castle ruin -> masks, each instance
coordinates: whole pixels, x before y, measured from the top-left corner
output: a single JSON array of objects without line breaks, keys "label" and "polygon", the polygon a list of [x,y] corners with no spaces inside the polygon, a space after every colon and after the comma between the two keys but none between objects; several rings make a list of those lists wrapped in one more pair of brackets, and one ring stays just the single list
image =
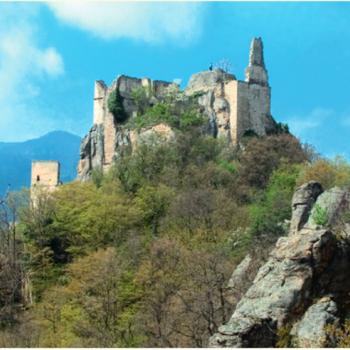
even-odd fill
[{"label": "castle ruin", "polygon": [[271,91],[268,81],[268,74],[264,63],[263,46],[261,38],[254,38],[251,43],[248,66],[245,72],[245,81],[237,80],[234,75],[219,69],[210,70],[194,74],[190,79],[188,85],[182,92],[176,83],[153,80],[146,78],[134,78],[122,75],[115,80],[109,88],[102,80],[95,81],[93,108],[93,126],[82,142],[78,170],[78,179],[85,180],[89,178],[92,170],[97,169],[104,171],[110,167],[114,159],[119,156],[126,147],[133,147],[139,136],[134,130],[128,130],[123,123],[117,121],[115,117],[108,109],[108,98],[112,92],[117,91],[122,101],[122,106],[128,118],[134,118],[138,112],[138,106],[133,97],[133,91],[144,87],[148,94],[150,106],[163,101],[169,92],[178,94],[179,99],[196,98],[199,112],[207,118],[206,132],[214,137],[223,137],[231,144],[238,145],[242,137],[248,132],[263,136],[271,132],[276,128],[276,124],[271,115],[270,107],[271,103]]}]

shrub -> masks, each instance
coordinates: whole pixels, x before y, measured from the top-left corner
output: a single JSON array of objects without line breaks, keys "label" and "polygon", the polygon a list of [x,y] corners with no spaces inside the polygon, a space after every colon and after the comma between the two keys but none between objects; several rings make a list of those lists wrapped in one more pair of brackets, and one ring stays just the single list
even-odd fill
[{"label": "shrub", "polygon": [[[161,123],[165,123],[171,127],[184,131],[192,127],[202,125],[204,122],[204,118],[200,115],[192,108],[187,108],[181,113],[175,112],[175,107],[170,103],[160,102],[147,109],[144,114],[139,114],[128,123],[128,127],[132,129],[136,128],[138,130],[156,125]],[[142,108],[145,110],[145,107]]]},{"label": "shrub", "polygon": [[346,319],[343,325],[341,326],[337,323],[327,325],[325,328],[326,333],[328,338],[333,342],[332,346],[342,348],[349,348],[350,346],[350,320]]},{"label": "shrub", "polygon": [[118,88],[117,88],[113,91],[112,91],[108,98],[107,103],[109,111],[112,113],[117,122],[124,122],[127,118],[128,117],[124,108],[123,103],[123,97],[121,96]]},{"label": "shrub", "polygon": [[279,167],[283,163],[287,164],[300,163],[304,162],[306,160],[306,156],[298,140],[292,136],[287,134],[283,134],[279,135],[275,135],[262,138],[251,138],[244,151],[239,155],[240,167],[239,171],[240,175],[240,185],[252,187],[260,189],[265,188],[273,171]]},{"label": "shrub", "polygon": [[290,133],[288,124],[284,123],[283,123],[279,122],[281,123],[277,123],[276,129],[276,133],[279,134],[288,134]]},{"label": "shrub", "polygon": [[331,160],[323,159],[319,159],[312,163],[306,166],[301,173],[298,182],[299,185],[311,181],[316,181],[320,182],[324,189],[328,189],[335,186],[346,187],[350,187],[350,165],[342,158],[338,156]]},{"label": "shrub", "polygon": [[202,125],[204,122],[204,118],[200,115],[194,111],[187,111],[180,115],[179,120],[179,129],[184,130],[185,130],[191,127],[198,126]]},{"label": "shrub", "polygon": [[219,160],[218,164],[222,169],[226,170],[232,174],[235,174],[237,172],[237,168],[235,164],[224,159],[220,159],[222,160]]},{"label": "shrub", "polygon": [[313,220],[317,225],[324,226],[327,224],[328,220],[328,215],[327,210],[326,208],[322,208],[319,204],[315,204],[315,206],[312,214],[312,218]]},{"label": "shrub", "polygon": [[131,95],[137,107],[138,113],[140,115],[144,114],[149,106],[149,98],[151,94],[151,92],[150,88],[142,87],[138,87],[132,91]]},{"label": "shrub", "polygon": [[291,201],[296,185],[296,181],[300,167],[296,165],[291,166],[284,166],[274,172],[269,181],[264,197],[259,201],[251,206],[251,214],[252,222],[250,231],[253,236],[277,236],[284,234],[285,230],[283,226],[284,220],[289,219],[291,215],[290,201]]},{"label": "shrub", "polygon": [[141,115],[138,115],[130,121],[128,126],[132,129],[136,128],[139,130],[143,128],[150,127],[160,123],[165,123],[172,127],[176,126],[178,122],[178,118],[172,114],[171,107],[169,104],[163,103],[158,103],[147,110],[145,114]]}]

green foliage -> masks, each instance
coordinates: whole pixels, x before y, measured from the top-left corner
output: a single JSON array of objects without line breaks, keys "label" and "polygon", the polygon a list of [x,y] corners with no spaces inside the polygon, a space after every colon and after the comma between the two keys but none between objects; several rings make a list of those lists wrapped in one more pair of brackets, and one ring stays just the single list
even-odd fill
[{"label": "green foliage", "polygon": [[278,339],[276,345],[277,348],[292,348],[294,344],[293,343],[293,336],[291,335],[292,325],[293,324],[287,324],[286,326],[279,328],[277,333]]},{"label": "green foliage", "polygon": [[143,86],[136,88],[132,91],[131,95],[137,107],[138,116],[139,115],[143,115],[149,107],[149,100],[151,95],[151,91],[150,87],[141,87]]},{"label": "green foliage", "polygon": [[272,174],[262,199],[251,206],[251,214],[252,222],[250,230],[252,236],[270,236],[272,237],[281,235],[285,233],[285,230],[283,224],[286,219],[290,219],[291,213],[290,203],[296,186],[296,180],[300,170],[300,166],[292,166],[294,167],[283,166]]},{"label": "green foliage", "polygon": [[143,212],[143,217],[145,224],[151,227],[153,235],[157,235],[158,231],[159,221],[161,217],[165,214],[167,209],[174,194],[172,190],[166,186],[162,184],[156,187],[148,185],[141,187],[138,191],[136,195],[135,204],[140,208],[140,212]]},{"label": "green foliage", "polygon": [[180,115],[178,128],[181,130],[185,130],[192,127],[199,126],[203,125],[204,121],[204,118],[194,110],[190,110]]},{"label": "green foliage", "polygon": [[278,124],[277,122],[276,129],[276,133],[279,134],[288,134],[290,133],[288,124],[279,122]]},{"label": "green foliage", "polygon": [[130,123],[130,126],[135,128],[139,130],[143,128],[149,127],[161,123],[165,123],[171,126],[176,125],[178,117],[172,114],[171,107],[169,104],[163,103],[158,103],[147,110],[145,114],[136,116]]},{"label": "green foliage", "polygon": [[318,158],[314,161],[306,165],[300,175],[298,180],[298,184],[302,184],[311,181],[316,181],[320,182],[324,189],[328,189],[335,186],[350,188],[350,165],[343,158],[338,156],[331,160],[324,159],[322,158]]},{"label": "green foliage", "polygon": [[233,174],[235,174],[237,172],[237,168],[235,164],[224,159],[220,159],[218,163],[221,168],[226,170]]},{"label": "green foliage", "polygon": [[127,192],[136,192],[139,187],[146,183],[156,183],[165,176],[169,168],[175,167],[178,161],[176,150],[172,143],[164,143],[153,142],[150,140],[149,142],[140,144],[132,155],[127,155],[117,160],[113,170],[114,175],[121,183]]},{"label": "green foliage", "polygon": [[317,225],[324,226],[328,223],[328,214],[326,208],[322,208],[319,204],[315,204],[314,209],[313,207],[312,218],[313,220]]},{"label": "green foliage", "polygon": [[342,325],[339,325],[337,322],[332,324],[326,325],[325,329],[327,338],[332,340],[333,342],[332,346],[339,348],[349,348],[350,346],[350,321],[347,317]]},{"label": "green foliage", "polygon": [[[160,142],[155,138],[139,143],[133,151],[120,156],[107,174],[94,170],[91,182],[75,182],[61,186],[53,193],[40,195],[36,206],[27,206],[21,211],[19,236],[25,244],[25,251],[21,255],[21,278],[28,275],[34,303],[23,313],[23,321],[7,329],[13,342],[0,337],[0,344],[29,345],[36,347],[205,347],[209,338],[223,322],[227,321],[237,300],[227,299],[226,286],[233,267],[248,253],[253,254],[256,267],[249,274],[249,281],[263,262],[276,239],[285,232],[284,221],[289,219],[291,214],[290,201],[298,180],[312,166],[303,164],[307,157],[303,149],[295,138],[287,134],[248,139],[244,150],[235,150],[223,140],[206,136],[200,127],[201,123],[191,103],[186,110],[176,111],[176,101],[157,104],[133,119],[141,129],[153,123],[165,122],[177,130],[175,138],[167,142]],[[336,172],[331,172],[331,182],[347,183],[347,164],[339,162]],[[288,329],[280,337],[280,345],[290,345]],[[142,102],[144,91],[139,90],[134,97]]]},{"label": "green foliage", "polygon": [[[260,190],[265,188],[273,171],[275,170],[283,164],[291,164],[302,163],[306,160],[306,156],[299,142],[293,136],[287,134],[275,135],[262,138],[251,138],[244,151],[237,155],[240,163],[240,167],[239,171],[240,177],[239,182],[240,192],[247,193],[247,188],[250,188]],[[247,201],[247,195],[242,198]]]},{"label": "green foliage", "polygon": [[95,187],[101,187],[103,179],[103,173],[102,169],[100,169],[96,168],[92,170],[91,177],[92,182],[97,186]]},{"label": "green foliage", "polygon": [[117,88],[111,92],[109,96],[107,101],[107,105],[109,110],[113,115],[116,121],[121,123],[125,121],[128,117],[124,108],[123,103],[123,97],[121,96],[118,88]]},{"label": "green foliage", "polygon": [[166,124],[173,128],[184,131],[189,129],[193,127],[202,125],[204,121],[203,117],[198,114],[194,108],[190,107],[185,110],[185,111],[178,113],[175,106],[171,103],[163,102],[159,102],[153,106],[146,109],[143,114],[139,114],[134,118],[131,119],[126,127],[139,130],[153,126],[162,123]]}]

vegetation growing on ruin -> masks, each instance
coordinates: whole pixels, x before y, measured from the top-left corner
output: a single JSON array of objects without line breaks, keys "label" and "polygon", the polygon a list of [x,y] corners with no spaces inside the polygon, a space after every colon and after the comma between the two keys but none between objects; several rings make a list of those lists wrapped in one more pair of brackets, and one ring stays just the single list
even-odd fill
[{"label": "vegetation growing on ruin", "polygon": [[139,115],[143,115],[149,107],[149,103],[151,95],[151,90],[150,88],[142,87],[142,86],[133,90],[131,94],[133,100],[137,108],[137,112]]},{"label": "vegetation growing on ruin", "polygon": [[127,125],[128,128],[140,130],[144,128],[148,128],[161,123],[164,123],[175,129],[183,131],[193,127],[203,125],[205,121],[203,117],[198,113],[194,106],[191,105],[179,112],[177,109],[177,106],[172,103],[166,102],[159,102],[152,106],[145,109],[140,109],[145,113],[140,113],[136,116],[130,119]]},{"label": "vegetation growing on ruin", "polygon": [[108,110],[112,113],[116,121],[121,123],[125,121],[127,118],[127,114],[124,108],[123,103],[123,98],[120,94],[119,89],[115,88],[110,94],[107,101]]},{"label": "vegetation growing on ruin", "polygon": [[[0,206],[1,249],[0,300],[0,346],[84,347],[196,347],[207,346],[209,337],[216,332],[218,326],[229,319],[233,307],[249,284],[250,279],[234,296],[228,293],[226,286],[233,269],[249,251],[253,254],[257,269],[265,259],[276,239],[285,233],[286,220],[290,219],[290,202],[296,186],[316,172],[325,185],[350,184],[349,166],[343,161],[311,160],[309,150],[304,149],[292,135],[283,134],[259,138],[249,138],[243,150],[231,149],[224,141],[203,135],[197,128],[184,127],[183,132],[170,142],[140,144],[133,153],[119,158],[107,174],[95,172],[90,182],[83,183],[75,182],[62,186],[50,196],[42,195],[36,208],[30,207],[23,196],[15,201],[9,197]],[[157,105],[149,114],[166,116],[172,115],[166,105]],[[20,224],[11,226],[10,209],[16,216]],[[348,335],[337,333],[340,339]],[[288,337],[288,329],[283,336]]]}]

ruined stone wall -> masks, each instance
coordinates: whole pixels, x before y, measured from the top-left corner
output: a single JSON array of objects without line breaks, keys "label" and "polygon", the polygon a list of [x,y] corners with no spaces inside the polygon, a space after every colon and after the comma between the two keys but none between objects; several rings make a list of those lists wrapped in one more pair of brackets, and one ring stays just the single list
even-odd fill
[{"label": "ruined stone wall", "polygon": [[106,110],[106,105],[107,87],[103,81],[97,81],[95,82],[94,93],[94,98],[93,119],[93,123],[96,124],[103,124]]},{"label": "ruined stone wall", "polygon": [[262,86],[257,84],[251,84],[239,81],[237,89],[237,103],[236,140],[239,141],[246,131],[250,130],[261,136],[266,135],[266,126],[265,124],[266,116],[270,115],[270,88],[266,86]]},{"label": "ruined stone wall", "polygon": [[140,88],[145,88],[148,96],[156,101],[162,98],[170,92],[179,91],[179,86],[173,83],[161,81],[153,81],[148,78],[144,78],[140,79],[121,75],[109,87],[101,80],[95,82],[94,91],[93,125],[88,134],[82,141],[80,151],[80,158],[78,166],[78,178],[81,180],[86,180],[90,177],[92,169],[99,169],[105,171],[112,165],[114,158],[119,156],[125,149],[129,147],[131,142],[129,133],[122,129],[108,109],[108,99],[111,93],[117,89],[122,99],[123,107],[129,119],[136,116],[138,107],[133,98],[133,91]]},{"label": "ruined stone wall", "polygon": [[264,86],[256,84],[247,84],[249,93],[248,92],[248,97],[250,113],[250,128],[255,131],[260,136],[266,135],[266,127],[265,123],[266,117],[270,115],[270,89],[268,86]]}]

